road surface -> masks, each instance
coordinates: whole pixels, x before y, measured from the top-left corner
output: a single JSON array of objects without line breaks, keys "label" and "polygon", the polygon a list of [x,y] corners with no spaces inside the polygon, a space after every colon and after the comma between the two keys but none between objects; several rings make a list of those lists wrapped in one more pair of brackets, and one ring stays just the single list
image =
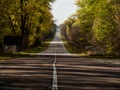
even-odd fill
[{"label": "road surface", "polygon": [[61,42],[60,35],[59,30],[58,30],[55,36],[48,49],[41,53],[39,53],[30,57],[20,58],[3,62],[0,62],[0,90],[120,90],[120,65],[105,63],[99,60],[90,58],[77,57],[70,54],[65,48],[62,41]]}]

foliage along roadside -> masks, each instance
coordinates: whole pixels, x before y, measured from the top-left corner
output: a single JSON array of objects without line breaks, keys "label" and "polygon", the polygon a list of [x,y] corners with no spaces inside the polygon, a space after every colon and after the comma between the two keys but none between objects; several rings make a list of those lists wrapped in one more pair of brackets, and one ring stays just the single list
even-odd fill
[{"label": "foliage along roadside", "polygon": [[[39,53],[43,51],[48,48],[48,47],[50,43],[53,38],[54,37],[50,38],[45,41],[41,44],[42,45],[34,48],[32,48],[24,51],[13,53],[8,53],[0,54],[0,61],[9,60],[10,59],[22,57],[27,57],[37,53]],[[46,44],[46,42],[47,42],[47,43]]]},{"label": "foliage along roadside", "polygon": [[3,41],[3,37],[6,36],[22,36],[23,40],[22,41],[22,46],[18,47],[18,50],[24,50],[28,49],[32,47],[36,47],[40,45],[41,45],[42,42],[53,35],[55,33],[55,29],[56,25],[54,23],[53,17],[50,10],[51,10],[51,4],[49,4],[54,2],[54,0],[0,0],[0,53],[3,53],[4,50],[2,49],[4,48]]},{"label": "foliage along roadside", "polygon": [[105,55],[109,56],[113,55],[114,56],[119,56],[120,54],[120,42],[119,44],[120,38],[120,1],[118,0],[77,0],[76,3],[76,4],[78,7],[78,9],[76,13],[70,17],[61,25],[60,24],[61,32],[61,33],[70,46],[75,48],[78,52],[82,53],[85,52],[85,53],[90,52],[93,54]]}]

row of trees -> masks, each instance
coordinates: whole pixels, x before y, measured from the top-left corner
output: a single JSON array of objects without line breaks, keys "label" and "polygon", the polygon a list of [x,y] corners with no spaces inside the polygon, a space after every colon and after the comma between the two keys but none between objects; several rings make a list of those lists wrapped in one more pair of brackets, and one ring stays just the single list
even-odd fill
[{"label": "row of trees", "polygon": [[66,21],[61,26],[61,30],[62,34],[67,41],[68,39],[69,44],[71,45],[81,52],[86,51],[90,48],[91,48],[98,52],[96,53],[103,54],[120,54],[120,17],[120,0],[77,0],[76,3],[76,4],[78,7],[78,9],[75,15],[73,15]]},{"label": "row of trees", "polygon": [[26,49],[31,47],[32,46],[36,46],[40,45],[43,40],[44,40],[54,32],[54,28],[55,24],[54,25],[53,17],[50,10],[51,10],[51,3],[55,1],[53,0],[0,0],[0,47],[2,50],[3,46],[3,37],[8,35],[11,36],[22,36],[23,39],[22,44],[22,49]]}]

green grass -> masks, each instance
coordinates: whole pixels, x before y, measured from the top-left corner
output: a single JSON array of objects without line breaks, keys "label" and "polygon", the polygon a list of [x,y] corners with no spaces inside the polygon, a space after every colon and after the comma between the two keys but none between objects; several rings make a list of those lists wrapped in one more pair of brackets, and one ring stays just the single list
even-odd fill
[{"label": "green grass", "polygon": [[104,59],[120,59],[120,55],[104,55],[92,54],[91,52],[83,53],[85,52],[81,53],[80,54],[79,49],[76,49],[74,48],[69,44],[67,42],[62,36],[61,38],[62,40],[65,46],[65,47],[69,53],[70,52],[72,54],[79,54],[77,55],[82,56],[90,58]]},{"label": "green grass", "polygon": [[72,53],[76,53],[76,54],[80,52],[77,51],[76,50],[74,47],[70,46],[70,44],[68,44],[65,40],[64,42],[65,48],[66,48],[68,52]]},{"label": "green grass", "polygon": [[64,38],[65,37],[61,36],[61,40],[62,40],[65,47],[68,52],[72,53],[76,53],[75,49],[74,51],[73,49]]},{"label": "green grass", "polygon": [[43,41],[42,45],[34,48],[32,48],[28,50],[20,52],[12,53],[14,54],[8,53],[0,54],[0,61],[7,60],[15,58],[24,57],[29,56],[33,54],[42,52],[43,51],[48,48],[49,45],[52,40],[52,38],[49,38],[51,39],[47,39],[44,43]]},{"label": "green grass", "polygon": [[120,64],[120,55],[97,55],[93,54],[95,55],[90,54],[90,52],[86,53],[80,53],[73,49],[71,49],[72,47],[65,41],[63,41],[66,48],[70,53],[74,54],[75,53],[79,55],[81,57],[85,57],[87,59],[88,57],[88,59],[92,58],[90,59],[95,59],[100,62],[109,64],[114,65],[115,65],[119,66]]},{"label": "green grass", "polygon": [[42,52],[43,51],[48,48],[50,42],[48,43],[44,42],[43,44],[42,42],[42,45],[35,48],[31,48],[31,49],[24,51],[18,53],[20,54],[28,54],[29,55]]},{"label": "green grass", "polygon": [[107,55],[95,54],[91,54],[91,52],[83,53],[85,52],[81,53],[75,49],[73,49],[67,42],[65,43],[64,44],[68,52],[70,52],[72,54],[79,54],[80,56],[84,56],[89,58],[93,58],[104,59],[120,59],[120,55]]},{"label": "green grass", "polygon": [[80,50],[75,48],[76,47],[72,46],[61,36],[61,38],[67,51],[72,54],[79,54],[83,55],[83,53],[80,53]]},{"label": "green grass", "polygon": [[48,39],[41,44],[41,46],[37,46],[39,47],[33,48],[19,53],[26,54],[30,54],[39,53],[43,51],[48,48],[48,47],[50,43],[53,39],[54,38],[49,38],[51,39]]}]

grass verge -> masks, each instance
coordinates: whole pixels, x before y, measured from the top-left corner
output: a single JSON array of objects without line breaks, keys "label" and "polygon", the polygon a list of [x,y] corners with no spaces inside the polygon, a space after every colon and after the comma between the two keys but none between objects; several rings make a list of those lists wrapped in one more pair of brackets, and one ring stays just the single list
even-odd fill
[{"label": "grass verge", "polygon": [[109,64],[109,65],[120,66],[120,55],[97,55],[93,54],[95,55],[90,54],[90,52],[86,53],[80,53],[74,49],[72,49],[72,47],[67,43],[68,42],[64,40],[63,42],[64,42],[65,47],[69,53],[70,52],[72,54],[78,54],[78,56],[83,57],[85,57],[87,59],[95,59],[97,62]]},{"label": "grass verge", "polygon": [[79,49],[77,49],[73,46],[71,46],[61,35],[61,38],[66,49],[69,53],[74,54],[81,56],[85,56],[88,55],[84,53],[80,53]]},{"label": "grass verge", "polygon": [[46,41],[48,42],[43,42],[42,45],[35,48],[31,48],[31,49],[24,51],[18,53],[20,54],[28,54],[29,55],[42,52],[43,51],[48,48],[48,47],[50,43],[50,41]]},{"label": "grass verge", "polygon": [[22,57],[26,57],[36,53],[39,53],[43,51],[48,48],[49,45],[52,40],[52,38],[51,38],[49,39],[48,39],[41,44],[43,45],[33,48],[32,48],[28,50],[20,52],[12,53],[8,53],[0,54],[0,61],[9,60],[10,59]]},{"label": "grass verge", "polygon": [[81,53],[80,54],[79,49],[76,49],[69,44],[63,37],[61,37],[62,41],[63,41],[64,45],[68,52],[70,52],[72,54],[78,54],[79,56],[83,56],[88,58],[92,58],[103,59],[120,59],[120,55],[106,55],[92,54],[91,52],[83,53],[85,52]]}]

